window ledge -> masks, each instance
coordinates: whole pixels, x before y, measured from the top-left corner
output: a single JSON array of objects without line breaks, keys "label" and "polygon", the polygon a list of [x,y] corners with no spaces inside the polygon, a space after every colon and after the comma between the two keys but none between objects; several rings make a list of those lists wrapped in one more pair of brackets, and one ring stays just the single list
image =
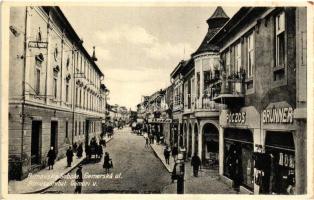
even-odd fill
[{"label": "window ledge", "polygon": [[283,65],[279,66],[277,66],[273,68],[273,71],[277,71],[280,70],[285,69],[285,66]]},{"label": "window ledge", "polygon": [[253,76],[245,79],[245,83],[252,82],[253,82]]}]

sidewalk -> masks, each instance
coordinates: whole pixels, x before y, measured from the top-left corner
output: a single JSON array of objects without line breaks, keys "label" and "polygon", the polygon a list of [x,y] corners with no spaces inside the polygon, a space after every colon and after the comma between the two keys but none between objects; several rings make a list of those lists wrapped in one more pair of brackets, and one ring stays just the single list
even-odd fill
[{"label": "sidewalk", "polygon": [[[207,169],[200,169],[198,177],[194,177],[192,167],[190,162],[185,162],[185,193],[188,194],[236,194],[236,192],[229,186],[219,179],[220,177],[217,170]],[[166,164],[163,153],[165,146],[156,144],[150,144],[154,152],[161,161],[166,168],[171,173],[174,165],[174,161],[172,157],[170,157],[170,164],[168,165]],[[167,194],[172,194],[176,193],[177,185],[176,181],[173,183],[171,183],[163,188],[162,193]]]},{"label": "sidewalk", "polygon": [[165,146],[160,144],[150,144],[150,145],[154,152],[161,161],[165,167],[166,167],[170,174],[173,171],[174,163],[173,157],[171,156],[170,155],[169,164],[166,164],[166,160],[165,160],[164,156],[163,152],[164,153]]},{"label": "sidewalk", "polygon": [[[55,162],[54,169],[49,171],[47,167],[34,174],[28,174],[30,175],[26,178],[20,181],[14,180],[9,181],[8,186],[8,193],[11,194],[21,194],[34,193],[38,193],[47,189],[52,186],[55,182],[62,178],[62,177],[71,171],[82,162],[85,158],[85,157],[78,159],[75,154],[74,158],[73,156],[73,161],[71,167],[66,167],[67,163],[66,157],[59,160]],[[107,143],[108,142],[113,138],[105,138]]]}]

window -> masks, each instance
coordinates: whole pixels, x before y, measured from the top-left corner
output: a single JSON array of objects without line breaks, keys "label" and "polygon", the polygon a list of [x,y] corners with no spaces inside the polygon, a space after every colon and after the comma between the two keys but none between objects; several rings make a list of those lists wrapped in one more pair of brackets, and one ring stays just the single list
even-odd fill
[{"label": "window", "polygon": [[77,134],[77,121],[75,121],[74,131],[75,137]]},{"label": "window", "polygon": [[225,64],[227,76],[230,76],[231,75],[231,71],[230,58],[230,51],[227,51],[226,54],[226,64]]},{"label": "window", "polygon": [[78,125],[78,135],[82,134],[81,133],[81,122],[79,122]]},{"label": "window", "polygon": [[79,107],[83,106],[81,105],[82,101],[82,89],[80,87],[79,92]]},{"label": "window", "polygon": [[68,138],[68,121],[66,121],[65,128],[65,138]]},{"label": "window", "polygon": [[57,79],[55,76],[53,79],[53,85],[54,97],[56,100],[57,96]]},{"label": "window", "polygon": [[78,87],[76,87],[76,93],[75,98],[76,96],[75,103],[76,107],[78,104]]},{"label": "window", "polygon": [[235,47],[235,60],[236,72],[240,72],[241,66],[241,43],[239,42]]},{"label": "window", "polygon": [[40,94],[40,77],[41,79],[40,74],[40,69],[38,68],[36,68],[35,79],[35,90],[36,94]]},{"label": "window", "polygon": [[283,66],[284,66],[285,54],[285,16],[283,12],[276,17],[276,67]]},{"label": "window", "polygon": [[68,104],[69,100],[69,81],[66,81],[66,101]]},{"label": "window", "polygon": [[254,53],[254,33],[251,33],[247,38],[247,60],[248,58],[247,63],[247,77],[249,78],[253,76],[254,62],[255,62]]}]

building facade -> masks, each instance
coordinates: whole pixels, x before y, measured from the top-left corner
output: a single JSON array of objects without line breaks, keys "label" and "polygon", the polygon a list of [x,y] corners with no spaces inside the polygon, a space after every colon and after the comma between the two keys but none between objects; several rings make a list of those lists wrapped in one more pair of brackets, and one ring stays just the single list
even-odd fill
[{"label": "building facade", "polygon": [[[226,106],[221,110],[219,120],[219,134],[220,174],[228,179],[234,179],[234,171],[232,166],[238,169],[238,176],[240,183],[240,188],[258,194],[302,194],[306,193],[306,115],[306,8],[296,7],[273,8],[253,7],[244,7],[239,10],[220,30],[210,41],[219,46],[222,62],[220,75],[221,79],[219,94],[213,99],[218,103]],[[232,163],[233,151],[238,155],[239,164]],[[294,188],[293,192],[288,188]]]},{"label": "building facade", "polygon": [[52,145],[57,153],[57,159],[64,157],[66,149],[75,142],[88,142],[91,137],[98,136],[101,132],[101,124],[105,114],[106,102],[105,92],[101,86],[101,81],[104,76],[95,62],[95,54],[92,58],[83,46],[83,42],[76,33],[62,12],[59,7],[11,7],[10,14],[10,24],[9,93],[9,179],[23,179],[31,172],[39,170],[46,166],[46,155]]}]

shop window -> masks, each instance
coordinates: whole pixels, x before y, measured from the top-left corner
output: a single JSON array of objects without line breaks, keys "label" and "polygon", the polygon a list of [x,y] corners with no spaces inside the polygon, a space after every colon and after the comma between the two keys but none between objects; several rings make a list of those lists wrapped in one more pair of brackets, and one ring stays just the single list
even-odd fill
[{"label": "shop window", "polygon": [[293,136],[291,132],[282,132],[266,131],[265,148],[265,154],[269,156],[269,160],[266,164],[265,170],[265,174],[263,178],[261,189],[262,193],[271,194],[294,194],[295,188],[295,148],[294,143]]}]

